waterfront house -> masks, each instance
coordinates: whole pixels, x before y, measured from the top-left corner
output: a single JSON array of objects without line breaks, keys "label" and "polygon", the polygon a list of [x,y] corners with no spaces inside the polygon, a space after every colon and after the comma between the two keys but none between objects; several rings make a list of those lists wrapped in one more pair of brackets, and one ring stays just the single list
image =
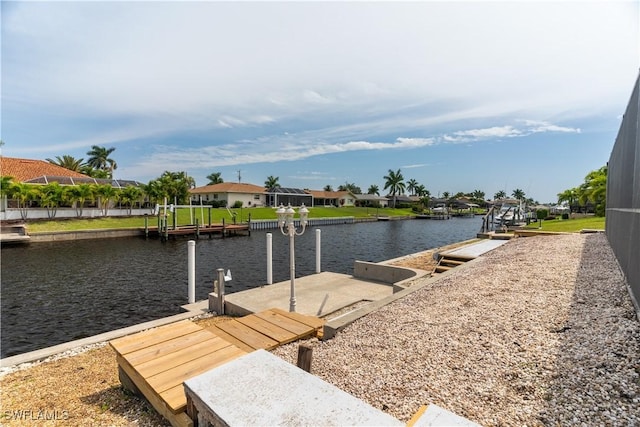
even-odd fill
[{"label": "waterfront house", "polygon": [[303,189],[280,187],[277,187],[267,190],[266,201],[267,206],[271,206],[276,207],[282,205],[286,206],[290,204],[292,206],[301,206],[303,203],[306,206],[313,206],[313,196]]},{"label": "waterfront house", "polygon": [[384,208],[388,207],[389,203],[389,198],[383,196],[379,196],[374,194],[356,194],[356,206],[365,207],[379,207]]},{"label": "waterfront house", "polygon": [[[105,179],[95,178],[60,166],[43,160],[7,157],[1,156],[0,161],[0,177],[11,177],[11,182],[16,183],[45,186],[49,184],[56,183],[65,187],[77,186],[81,184],[100,185],[110,185],[115,188],[121,189],[130,186],[140,187],[142,184],[136,181],[130,180]],[[0,203],[0,220],[7,220],[17,219],[22,216],[17,213],[18,205],[16,200],[8,200],[4,191]],[[108,206],[102,206],[102,200],[98,197],[86,200],[82,206],[96,209],[86,211],[82,216],[104,216],[104,212],[113,207],[114,202],[110,201]],[[29,217],[35,219],[49,218],[49,213],[40,208],[40,197],[36,195],[26,202],[22,210],[25,215],[24,209],[30,209]],[[59,217],[78,216],[74,213],[63,212],[65,207],[70,209],[71,205],[60,200],[61,211]],[[72,206],[77,207],[75,201]]]},{"label": "waterfront house", "polygon": [[225,206],[232,207],[238,202],[242,202],[242,207],[258,207],[266,205],[267,192],[264,187],[259,186],[247,183],[238,183],[227,182],[223,183],[208,185],[194,188],[189,190],[192,203],[197,204],[213,205],[219,207]]},{"label": "waterfront house", "polygon": [[307,193],[313,195],[313,206],[320,206],[347,207],[351,207],[355,206],[357,198],[354,194],[349,191],[334,191],[312,190],[306,190]]}]

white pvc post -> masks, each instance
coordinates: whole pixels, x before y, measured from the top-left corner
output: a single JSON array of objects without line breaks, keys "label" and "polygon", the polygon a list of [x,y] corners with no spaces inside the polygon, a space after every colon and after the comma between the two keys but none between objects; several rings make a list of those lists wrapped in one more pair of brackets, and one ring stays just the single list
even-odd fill
[{"label": "white pvc post", "polygon": [[190,304],[195,302],[195,250],[196,242],[192,240],[188,241],[188,301]]},{"label": "white pvc post", "polygon": [[224,269],[218,267],[217,272],[217,276],[218,280],[217,281],[218,285],[217,294],[217,309],[218,315],[225,315],[225,286]]},{"label": "white pvc post", "polygon": [[316,269],[315,271],[317,274],[321,272],[321,232],[320,228],[315,230],[316,242]]},{"label": "white pvc post", "polygon": [[267,232],[266,237],[267,262],[267,284],[271,285],[272,283],[273,285],[272,262],[272,234]]}]

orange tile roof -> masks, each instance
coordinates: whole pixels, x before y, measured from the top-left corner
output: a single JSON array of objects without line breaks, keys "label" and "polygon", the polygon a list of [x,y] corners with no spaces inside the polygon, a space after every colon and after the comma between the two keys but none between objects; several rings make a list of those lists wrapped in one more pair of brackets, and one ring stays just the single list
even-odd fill
[{"label": "orange tile roof", "polygon": [[14,178],[14,181],[21,182],[36,178],[43,176],[48,176],[71,177],[76,178],[87,177],[87,175],[67,169],[57,165],[52,164],[46,161],[39,160],[5,157],[0,157],[0,176],[10,176]]},{"label": "orange tile roof", "polygon": [[226,182],[224,183],[216,184],[199,187],[190,190],[190,193],[194,194],[215,193],[244,193],[257,194],[265,193],[266,189],[262,187],[251,184],[245,183],[240,183]]}]

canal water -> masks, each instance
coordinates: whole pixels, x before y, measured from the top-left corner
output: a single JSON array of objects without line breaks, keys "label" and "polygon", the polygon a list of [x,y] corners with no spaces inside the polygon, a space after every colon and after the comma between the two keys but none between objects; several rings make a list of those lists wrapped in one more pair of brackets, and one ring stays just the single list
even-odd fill
[{"label": "canal water", "polygon": [[[41,243],[2,247],[1,272],[1,357],[6,357],[93,335],[182,312],[180,306],[187,303],[187,239],[165,242],[140,238],[121,238],[62,242]],[[352,274],[354,260],[377,262],[476,237],[481,224],[481,217],[469,218],[454,218],[444,221],[422,220],[408,220],[337,225],[320,227],[322,247],[322,271]],[[275,282],[289,280],[289,242],[278,230],[266,231],[253,231],[250,236],[198,240],[196,244],[196,300],[204,300],[211,291],[216,268],[230,269],[233,279],[226,287],[227,294],[266,284],[266,233],[271,232],[273,236],[273,278]],[[315,226],[295,238],[296,277],[313,274],[315,270]]]}]

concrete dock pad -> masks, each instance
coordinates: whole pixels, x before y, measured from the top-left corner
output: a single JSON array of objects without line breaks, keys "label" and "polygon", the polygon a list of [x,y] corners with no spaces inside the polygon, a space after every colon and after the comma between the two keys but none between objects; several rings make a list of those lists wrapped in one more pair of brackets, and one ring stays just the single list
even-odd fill
[{"label": "concrete dock pad", "polygon": [[453,250],[440,253],[440,255],[448,255],[452,256],[472,259],[482,255],[508,242],[508,240],[484,240],[477,243],[472,244],[461,247]]},{"label": "concrete dock pad", "polygon": [[[357,279],[350,275],[328,272],[322,272],[317,274],[301,277],[295,279],[296,309],[297,313],[321,317],[361,301],[376,301],[393,294],[393,285]],[[274,307],[289,311],[291,281],[286,281],[226,295],[225,300],[226,314],[243,315],[263,311]]]}]

